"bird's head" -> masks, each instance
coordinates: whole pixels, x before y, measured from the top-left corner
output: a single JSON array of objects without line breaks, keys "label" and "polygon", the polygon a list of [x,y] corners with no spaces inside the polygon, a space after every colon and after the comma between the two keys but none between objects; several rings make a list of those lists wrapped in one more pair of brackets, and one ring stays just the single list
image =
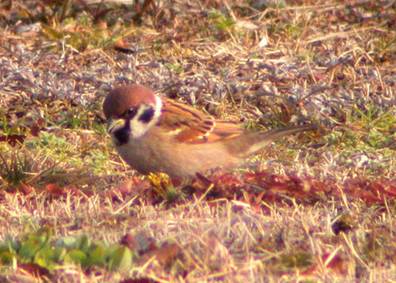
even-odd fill
[{"label": "bird's head", "polygon": [[103,105],[103,111],[108,123],[108,130],[114,141],[119,146],[127,143],[132,139],[137,139],[145,135],[147,131],[158,123],[161,113],[162,103],[160,98],[154,94],[152,90],[143,86],[135,84],[136,85],[130,85],[118,87],[111,90],[105,99]]}]

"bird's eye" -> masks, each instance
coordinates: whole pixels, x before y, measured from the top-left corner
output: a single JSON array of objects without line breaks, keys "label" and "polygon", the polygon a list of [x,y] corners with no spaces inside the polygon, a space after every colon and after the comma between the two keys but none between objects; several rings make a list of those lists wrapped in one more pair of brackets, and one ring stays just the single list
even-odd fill
[{"label": "bird's eye", "polygon": [[134,107],[130,108],[127,110],[126,116],[131,119],[132,118],[137,114],[137,108],[132,108]]}]

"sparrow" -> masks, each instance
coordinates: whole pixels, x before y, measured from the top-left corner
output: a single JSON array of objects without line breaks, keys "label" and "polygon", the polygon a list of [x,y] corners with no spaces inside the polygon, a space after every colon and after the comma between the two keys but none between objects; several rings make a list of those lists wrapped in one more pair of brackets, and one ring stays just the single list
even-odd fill
[{"label": "sparrow", "polygon": [[189,178],[216,168],[231,169],[244,163],[248,157],[256,153],[274,140],[284,136],[313,129],[313,126],[299,126],[262,132],[251,132],[244,130],[240,123],[220,120],[216,120],[211,116],[191,107],[168,98],[156,95],[151,89],[141,85],[135,84],[113,88],[107,95],[103,104],[103,111],[108,123],[108,130],[117,151],[124,161],[134,169],[143,174],[158,173],[165,173],[172,178]]}]

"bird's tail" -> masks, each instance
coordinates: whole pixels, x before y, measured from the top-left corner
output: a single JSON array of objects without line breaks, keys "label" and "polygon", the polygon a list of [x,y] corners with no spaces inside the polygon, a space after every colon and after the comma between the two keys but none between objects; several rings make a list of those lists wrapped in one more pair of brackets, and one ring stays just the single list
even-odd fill
[{"label": "bird's tail", "polygon": [[266,132],[262,132],[252,133],[245,135],[239,137],[231,146],[234,147],[234,151],[239,152],[243,155],[251,155],[257,152],[270,143],[282,137],[305,131],[311,131],[316,129],[316,127],[312,125],[307,125],[305,126],[298,126],[280,129],[272,130]]}]

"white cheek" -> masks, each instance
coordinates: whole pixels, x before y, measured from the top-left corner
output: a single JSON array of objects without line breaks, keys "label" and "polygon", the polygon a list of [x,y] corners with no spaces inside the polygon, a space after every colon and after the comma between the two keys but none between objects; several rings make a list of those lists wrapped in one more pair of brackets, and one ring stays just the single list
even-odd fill
[{"label": "white cheek", "polygon": [[140,121],[135,118],[130,121],[131,132],[131,136],[134,138],[139,138],[145,134],[149,129],[150,128],[149,124],[144,123]]},{"label": "white cheek", "polygon": [[144,112],[147,108],[143,107],[140,107],[137,114],[136,115],[130,122],[131,136],[134,138],[139,138],[143,136],[149,129],[156,125],[159,120],[161,113],[162,106],[162,102],[160,98],[156,96],[156,103],[153,117],[149,123],[145,123],[141,121],[139,121],[139,118]]}]

